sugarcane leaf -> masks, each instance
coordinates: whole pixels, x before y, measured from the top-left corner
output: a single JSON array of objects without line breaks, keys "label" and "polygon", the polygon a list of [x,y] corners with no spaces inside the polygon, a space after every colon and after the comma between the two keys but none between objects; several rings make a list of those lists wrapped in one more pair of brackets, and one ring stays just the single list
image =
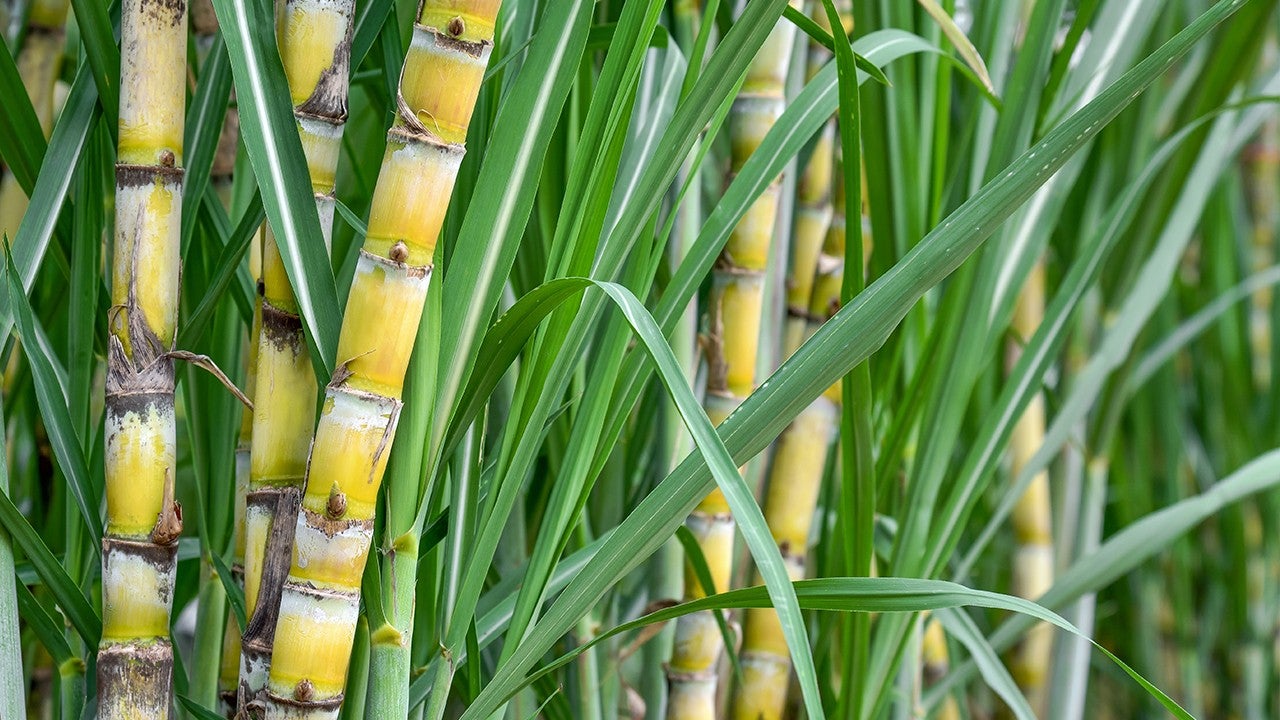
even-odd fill
[{"label": "sugarcane leaf", "polygon": [[120,54],[111,17],[119,17],[119,0],[113,0],[109,3],[98,0],[71,0],[71,7],[85,52],[88,69],[92,75],[112,139],[116,138],[119,101],[118,92],[118,81],[120,77]]},{"label": "sugarcane leaf", "polygon": [[394,628],[387,619],[382,597],[381,567],[379,562],[366,562],[361,581],[361,597],[372,633],[386,627]]},{"label": "sugarcane leaf", "polygon": [[335,199],[335,206],[338,214],[355,232],[358,237],[365,237],[367,234],[367,226],[361,218],[344,203],[340,200]]},{"label": "sugarcane leaf", "polygon": [[[203,198],[210,181],[210,175],[229,104],[232,81],[231,69],[225,44],[215,35],[212,48],[201,68],[195,91],[187,109],[184,134],[184,161],[185,169],[183,193],[185,198]],[[199,204],[186,201],[183,205],[181,233],[182,256],[186,257],[199,212]]]},{"label": "sugarcane leaf", "polygon": [[353,74],[361,65],[387,21],[388,17],[394,17],[392,12],[395,2],[367,2],[357,4],[352,41],[350,59],[350,69]]},{"label": "sugarcane leaf", "polygon": [[937,618],[951,635],[963,644],[980,671],[986,684],[1001,698],[1019,720],[1035,720],[1036,717],[1027,700],[995,651],[991,647],[968,615],[954,608],[939,609],[933,616]]},{"label": "sugarcane leaf", "polygon": [[973,44],[947,11],[937,4],[936,0],[917,0],[920,5],[939,27],[947,38],[956,48],[960,55],[981,81],[990,94],[995,95],[995,90],[985,63]]},{"label": "sugarcane leaf", "polygon": [[[975,251],[987,237],[1083,146],[1209,31],[1245,5],[1237,0],[1215,4],[1166,43],[1049,133],[927,235],[898,262],[832,318],[748,398],[719,428],[726,447],[737,462],[744,462],[762,450],[805,407],[836,380],[879,348],[913,305]],[[620,578],[653,553],[713,485],[700,456],[692,456],[656,487],[627,516],[588,565],[555,600],[504,666],[499,668],[474,707],[496,707],[494,695],[508,695],[543,654]]]},{"label": "sugarcane leaf", "polygon": [[323,385],[332,374],[341,315],[336,286],[321,232],[310,181],[274,33],[261,31],[274,25],[271,4],[262,0],[214,0],[215,10],[231,63],[239,107],[242,137],[257,178],[267,216],[297,301],[317,378]]},{"label": "sugarcane leaf", "polygon": [[[1102,589],[1154,556],[1201,523],[1236,503],[1280,486],[1280,449],[1274,449],[1252,460],[1202,493],[1180,501],[1145,516],[1116,533],[1090,554],[1080,558],[1056,579],[1051,587],[1035,604],[1047,611],[1063,607],[1084,595]],[[1043,617],[1014,616],[1006,619],[989,638],[990,645],[999,653],[1010,647]],[[950,691],[971,676],[976,669],[971,662],[965,662],[928,693],[933,696]]]},{"label": "sugarcane leaf", "polygon": [[91,647],[96,647],[102,632],[101,620],[80,589],[71,579],[60,561],[47,547],[41,537],[7,496],[0,492],[0,523],[27,557],[44,585],[50,592],[86,644]]},{"label": "sugarcane leaf", "polygon": [[[244,214],[225,244],[216,260],[207,290],[194,309],[187,317],[179,333],[178,347],[190,347],[203,333],[228,288],[232,286],[241,268],[241,260],[247,251],[265,216],[260,193],[256,190]],[[218,202],[208,189],[206,195],[210,202]]]},{"label": "sugarcane leaf", "polygon": [[194,700],[183,694],[176,694],[176,698],[186,711],[199,720],[226,720],[223,716],[204,707]]},{"label": "sugarcane leaf", "polygon": [[64,635],[63,624],[55,621],[48,611],[34,596],[26,585],[15,580],[15,586],[19,608],[23,620],[35,633],[54,661],[55,667],[75,657]]},{"label": "sugarcane leaf", "polygon": [[[87,67],[82,65],[76,76],[55,126],[24,216],[15,236],[11,239],[10,258],[18,270],[24,290],[30,289],[57,225],[60,212],[75,174],[74,170],[90,132],[100,117],[98,97]],[[13,327],[13,306],[8,292],[0,293],[0,338],[8,337]]]},{"label": "sugarcane leaf", "polygon": [[[798,29],[815,42],[833,52],[835,48],[835,38],[802,12],[790,4],[784,11],[784,18],[796,25]],[[866,73],[871,79],[885,87],[891,87],[892,83],[878,66],[866,58],[856,54],[855,59],[858,69]]]},{"label": "sugarcane leaf", "polygon": [[1273,265],[1268,268],[1252,275],[1218,296],[1205,306],[1182,322],[1170,333],[1146,352],[1126,381],[1126,391],[1131,397],[1162,367],[1178,352],[1198,337],[1238,303],[1264,289],[1280,283],[1280,265]]},{"label": "sugarcane leaf", "polygon": [[67,479],[68,487],[94,542],[95,550],[101,544],[103,529],[98,513],[99,501],[89,474],[82,447],[68,408],[65,387],[65,370],[61,369],[58,360],[39,336],[38,323],[34,316],[19,279],[10,248],[6,247],[6,279],[11,306],[15,312],[18,333],[24,342],[23,346],[33,378],[40,414],[59,467]]},{"label": "sugarcane leaf", "polygon": [[7,99],[0,105],[0,157],[18,182],[24,193],[31,194],[42,159],[46,150],[46,142],[33,106],[27,94],[13,56],[6,50],[0,53],[0,96]]},{"label": "sugarcane leaf", "polygon": [[216,571],[241,632],[247,627],[247,613],[243,589],[234,580],[234,575],[222,557],[217,552],[210,552],[208,556]]},{"label": "sugarcane leaf", "polygon": [[[1017,492],[1026,487],[1068,441],[1077,422],[1085,416],[1105,387],[1107,379],[1128,357],[1141,331],[1169,290],[1179,261],[1192,237],[1199,217],[1228,162],[1270,114],[1270,108],[1256,107],[1242,112],[1246,117],[1237,123],[1234,112],[1217,118],[1191,172],[1181,189],[1172,213],[1162,228],[1154,251],[1136,274],[1137,281],[1116,310],[1117,321],[1108,328],[1096,352],[1075,375],[1071,388],[1045,434],[1041,446],[1021,470],[959,566],[960,573],[965,573],[1015,505]],[[1280,92],[1280,72],[1270,78],[1262,95],[1267,96]]]}]

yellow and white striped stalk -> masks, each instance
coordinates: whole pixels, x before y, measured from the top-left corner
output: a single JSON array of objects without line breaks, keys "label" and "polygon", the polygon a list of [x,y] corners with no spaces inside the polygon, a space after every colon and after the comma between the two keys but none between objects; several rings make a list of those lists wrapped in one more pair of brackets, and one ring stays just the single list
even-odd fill
[{"label": "yellow and white striped stalk", "polygon": [[107,523],[102,555],[102,636],[97,659],[98,717],[104,720],[136,720],[170,717],[172,701],[172,646],[168,636],[178,537],[182,528],[181,509],[174,498],[176,447],[174,405],[174,368],[168,353],[176,336],[179,285],[179,241],[183,190],[182,145],[186,87],[186,0],[123,0],[121,12],[121,66],[115,236],[106,387],[105,468]]},{"label": "yellow and white striped stalk", "polygon": [[[704,407],[711,421],[718,425],[753,391],[762,312],[764,276],[775,229],[781,185],[776,179],[747,211],[731,235],[713,273],[707,353],[708,371]],[[781,20],[765,41],[748,70],[742,89],[730,111],[731,173],[737,172],[783,113],[784,88],[796,30],[789,21]],[[667,716],[670,720],[710,720],[715,717],[717,666],[724,644],[713,614],[704,612],[684,616],[677,621],[673,652],[667,670],[669,689]],[[735,525],[724,496],[717,490],[708,495],[687,518],[686,526],[698,541],[717,591],[728,590],[731,575]],[[707,594],[686,562],[684,597],[693,600]]]},{"label": "yellow and white striped stalk", "polygon": [[[266,684],[270,668],[279,599],[289,561],[289,533],[282,533],[285,542],[268,553],[267,542],[277,519],[291,529],[297,518],[292,500],[282,504],[285,491],[300,493],[304,484],[309,447],[316,420],[317,386],[294,295],[277,245],[267,231],[262,248],[262,296],[256,365],[256,377],[246,521],[245,591],[250,620],[243,637],[240,668],[241,706],[256,699]],[[329,248],[335,202],[335,176],[347,106],[354,0],[287,0],[278,27],[278,41],[317,208],[325,248]]]},{"label": "yellow and white striped stalk", "polygon": [[[1040,471],[1014,506],[1012,521],[1016,544],[1012,580],[1012,594],[1035,601],[1051,587],[1054,575],[1050,493],[1047,472]],[[1047,710],[1047,684],[1053,639],[1052,627],[1042,622],[1028,632],[1013,652],[1009,669],[1038,717]],[[1042,259],[1034,266],[1018,299],[1012,323],[1018,346],[1011,348],[1009,364],[1016,362],[1018,347],[1035,333],[1043,317],[1045,305],[1045,270]],[[1046,424],[1044,397],[1039,393],[1031,402],[1015,426],[1010,440],[1011,476],[1017,477],[1043,444]]]},{"label": "yellow and white striped stalk", "polygon": [[335,718],[340,707],[358,614],[360,582],[372,537],[376,498],[395,433],[406,368],[414,343],[431,272],[432,258],[464,150],[463,143],[491,49],[499,0],[428,0],[421,5],[400,81],[401,102],[392,126],[372,202],[367,237],[360,254],[339,339],[337,371],[327,387],[307,469],[306,487],[296,524],[292,562],[281,600],[265,703],[267,718]]},{"label": "yellow and white striped stalk", "polygon": [[[65,30],[70,0],[33,0],[28,16],[28,25],[22,45],[15,60],[25,90],[32,104],[42,131],[47,139],[52,129],[55,103],[55,87],[62,63],[65,45]],[[0,234],[13,239],[27,207],[28,198],[12,173],[0,164]]]}]

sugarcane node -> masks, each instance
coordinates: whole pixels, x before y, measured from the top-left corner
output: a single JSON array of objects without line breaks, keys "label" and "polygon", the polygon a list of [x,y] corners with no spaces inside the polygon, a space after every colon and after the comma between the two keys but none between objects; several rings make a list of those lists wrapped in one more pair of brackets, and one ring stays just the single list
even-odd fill
[{"label": "sugarcane node", "polygon": [[180,184],[184,178],[185,169],[180,167],[159,165],[142,165],[119,163],[116,166],[116,181],[117,189],[143,187],[156,182],[162,182],[168,184]]},{"label": "sugarcane node", "polygon": [[447,28],[448,34],[456,38],[460,36],[464,33],[466,28],[463,18],[459,16],[456,16],[449,20]]},{"label": "sugarcane node", "polygon": [[402,240],[397,240],[391,247],[388,253],[388,258],[393,261],[400,263],[404,263],[409,258],[409,251],[406,243]]},{"label": "sugarcane node", "polygon": [[266,340],[274,347],[280,350],[288,351],[296,356],[306,350],[301,318],[296,314],[278,308],[268,300],[263,299],[261,308],[262,316],[261,332]]},{"label": "sugarcane node", "polygon": [[140,0],[140,12],[158,21],[167,21],[172,26],[178,26],[184,22],[186,14],[186,0]]},{"label": "sugarcane node", "polygon": [[176,157],[172,150],[166,148],[161,151],[159,155],[159,162],[162,167],[171,168],[176,165]]},{"label": "sugarcane node", "polygon": [[714,665],[709,669],[690,671],[677,670],[669,664],[664,664],[664,669],[668,682],[672,684],[679,683],[691,683],[714,682],[716,678],[716,670]]},{"label": "sugarcane node", "polygon": [[[450,20],[443,34],[437,30],[431,30],[437,44],[441,49],[463,53],[479,59],[492,45],[491,40],[483,39],[475,41],[466,41],[450,35],[454,20]],[[461,18],[456,17],[453,19],[461,22]],[[461,26],[465,31],[465,25]]]},{"label": "sugarcane node", "polygon": [[326,505],[326,517],[331,520],[339,520],[345,515],[347,508],[347,499],[345,494],[341,492],[336,481],[331,488]]}]

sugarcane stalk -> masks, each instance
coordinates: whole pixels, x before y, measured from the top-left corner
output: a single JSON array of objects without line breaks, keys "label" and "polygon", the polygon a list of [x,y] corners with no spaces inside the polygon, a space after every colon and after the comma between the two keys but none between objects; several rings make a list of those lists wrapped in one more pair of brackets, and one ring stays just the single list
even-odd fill
[{"label": "sugarcane stalk", "polygon": [[[281,598],[274,649],[264,703],[267,718],[334,718],[339,711],[357,622],[361,577],[369,553],[376,499],[399,418],[405,374],[424,305],[434,251],[464,150],[463,144],[491,48],[498,0],[432,0],[421,4],[400,81],[400,99],[373,197],[367,235],[359,257],[339,339],[337,369],[328,384],[307,468],[306,485],[295,529],[293,558]],[[405,632],[394,625],[371,629],[372,643],[404,642]]]},{"label": "sugarcane stalk", "polygon": [[[1040,471],[1016,503],[1012,517],[1016,546],[1011,586],[1015,595],[1032,600],[1038,599],[1053,584],[1053,549],[1051,525],[1051,509],[1047,471]],[[1047,708],[1047,683],[1053,639],[1052,626],[1042,623],[1030,630],[1014,651],[1010,663],[1010,670],[1034,711],[1041,716]],[[1043,395],[1036,395],[1015,426],[1010,441],[1012,477],[1017,477],[1043,444],[1046,421]],[[1018,299],[1012,323],[1017,345],[1033,336],[1043,317],[1045,305],[1045,268],[1042,260],[1034,266]],[[1018,353],[1017,346],[1011,348],[1009,367],[1014,365]]]},{"label": "sugarcane stalk", "polygon": [[102,551],[102,634],[97,661],[98,717],[105,720],[170,717],[172,702],[172,646],[168,635],[175,578],[177,541],[182,529],[182,510],[174,498],[176,452],[173,361],[168,355],[176,335],[179,275],[179,242],[183,186],[182,145],[186,87],[186,0],[124,0],[121,10],[121,65],[118,158],[116,173],[116,221],[106,386],[105,471],[107,524]]},{"label": "sugarcane stalk", "polygon": [[[713,272],[706,351],[708,367],[704,408],[714,425],[723,421],[754,388],[766,266],[775,229],[781,185],[779,177],[755,201],[732,232]],[[773,29],[750,66],[730,116],[731,173],[737,173],[783,112],[786,75],[795,35],[794,26],[784,19]],[[669,690],[667,717],[671,720],[698,720],[714,718],[717,692],[717,664],[723,649],[723,639],[711,611],[682,616],[676,623],[674,647],[667,671]],[[728,590],[731,573],[735,525],[722,492],[711,492],[688,517],[685,525],[697,540],[717,591]],[[686,563],[684,597],[688,600],[704,597],[710,591],[699,583],[690,563]]]},{"label": "sugarcane stalk", "polygon": [[[21,80],[34,109],[43,134],[48,137],[52,129],[54,114],[55,87],[62,63],[65,45],[65,30],[70,0],[33,0],[29,11],[25,36],[15,59]],[[28,205],[28,198],[14,175],[0,163],[0,234],[13,239]]]},{"label": "sugarcane stalk", "polygon": [[[290,557],[298,497],[304,484],[310,441],[315,424],[317,387],[295,298],[278,247],[269,232],[263,242],[261,328],[258,339],[254,412],[251,440],[249,484],[245,513],[246,533],[245,578],[246,610],[250,618],[241,641],[240,708],[256,701],[266,683],[271,662],[278,604]],[[324,245],[329,248],[335,204],[335,174],[347,109],[350,49],[354,12],[353,0],[287,0],[278,25],[279,45],[320,221]]]}]

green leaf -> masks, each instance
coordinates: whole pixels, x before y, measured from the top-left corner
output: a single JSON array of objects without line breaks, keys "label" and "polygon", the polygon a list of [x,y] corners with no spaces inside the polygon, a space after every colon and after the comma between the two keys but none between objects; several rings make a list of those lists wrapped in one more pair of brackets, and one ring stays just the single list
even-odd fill
[{"label": "green leaf", "polygon": [[[190,347],[203,333],[226,291],[232,284],[241,267],[241,262],[261,224],[264,217],[261,195],[256,190],[243,216],[219,254],[214,266],[208,289],[195,308],[186,318],[180,330],[177,345],[181,347]],[[209,194],[212,202],[219,202]]]},{"label": "green leaf", "polygon": [[15,585],[20,612],[25,623],[33,630],[53,659],[54,665],[58,666],[75,657],[64,635],[62,622],[56,622],[25,585],[15,580]]},{"label": "green leaf", "polygon": [[71,6],[92,77],[105,114],[112,138],[116,138],[119,101],[118,92],[118,83],[120,76],[120,54],[111,20],[112,16],[119,17],[119,1],[103,2],[99,0],[71,0]]},{"label": "green leaf", "polygon": [[68,408],[64,382],[59,379],[60,368],[57,359],[41,340],[36,321],[17,274],[11,253],[7,253],[6,276],[11,306],[15,311],[17,326],[33,377],[40,413],[59,467],[67,479],[69,488],[96,548],[102,543],[103,529],[99,514],[99,501],[89,474],[82,447]]},{"label": "green leaf", "polygon": [[231,63],[239,107],[241,134],[262,193],[267,216],[296,297],[317,378],[323,385],[333,372],[341,313],[329,259],[324,245],[307,168],[274,35],[261,29],[273,27],[272,6],[264,0],[214,0],[215,9]]},{"label": "green leaf", "polygon": [[[185,168],[183,194],[186,199],[202,199],[210,181],[210,175],[229,104],[232,76],[226,46],[216,35],[213,47],[201,68],[200,77],[186,113],[184,140],[184,160]],[[181,232],[183,257],[189,257],[187,252],[199,212],[199,203],[184,201]]]},{"label": "green leaf", "polygon": [[995,95],[995,90],[983,59],[964,32],[955,22],[953,18],[934,0],[917,0],[919,4],[941,29],[944,34],[955,47],[968,66],[972,69],[989,93]]},{"label": "green leaf", "polygon": [[86,644],[96,648],[102,632],[101,620],[80,589],[68,575],[62,564],[47,547],[38,533],[6,495],[0,493],[0,523],[29,560],[43,583],[50,592]]},{"label": "green leaf", "polygon": [[247,614],[243,589],[234,582],[234,575],[221,556],[216,553],[209,553],[208,556],[216,571],[241,632],[247,627]]},{"label": "green leaf", "polygon": [[[1252,496],[1272,490],[1280,485],[1280,450],[1273,450],[1254,459],[1227,477],[1215,483],[1211,489],[1150,514],[1120,530],[1088,556],[1082,558],[1056,579],[1053,585],[1038,601],[1037,606],[1047,609],[1060,608],[1084,595],[1107,586],[1166,548],[1191,529],[1230,506]],[[1007,619],[990,637],[990,644],[998,653],[1008,649],[1041,618],[1018,616]],[[931,696],[947,692],[971,676],[976,669],[971,662],[957,668],[929,692]]]},{"label": "green leaf", "polygon": [[34,109],[26,91],[13,57],[6,51],[0,53],[0,97],[6,98],[5,102],[0,104],[0,156],[13,174],[24,192],[30,194],[35,184],[37,174],[46,149],[46,142]]},{"label": "green leaf", "polygon": [[199,720],[226,720],[220,715],[202,706],[195,701],[182,694],[176,694],[176,698],[186,711]]},{"label": "green leaf", "polygon": [[[85,146],[86,141],[100,114],[97,93],[87,68],[82,66],[77,73],[53,132],[25,214],[15,237],[11,238],[11,260],[18,269],[23,288],[29,291],[54,232],[61,208],[69,190],[76,164]],[[13,310],[9,293],[0,293],[0,338],[8,337],[13,325]]]}]

